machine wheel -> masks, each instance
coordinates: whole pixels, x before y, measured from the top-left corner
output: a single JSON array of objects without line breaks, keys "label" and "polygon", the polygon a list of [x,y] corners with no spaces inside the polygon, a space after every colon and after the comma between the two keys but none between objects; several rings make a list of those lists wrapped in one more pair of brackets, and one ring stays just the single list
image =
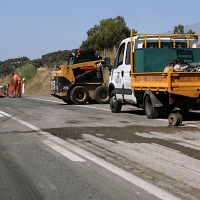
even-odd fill
[{"label": "machine wheel", "polygon": [[109,102],[109,98],[108,89],[106,86],[100,86],[96,88],[94,92],[94,97],[95,101],[99,103],[100,104],[105,104]]},{"label": "machine wheel", "polygon": [[113,113],[119,113],[120,112],[122,107],[122,103],[118,101],[117,100],[115,91],[114,90],[111,92],[110,99],[110,108]]},{"label": "machine wheel", "polygon": [[145,105],[145,111],[147,118],[151,119],[156,118],[158,117],[159,113],[159,108],[155,107],[153,107],[151,99],[149,95],[148,94],[145,98],[145,103],[144,101]]},{"label": "machine wheel", "polygon": [[181,114],[179,113],[171,113],[168,117],[169,125],[172,126],[179,126],[182,122],[183,118]]},{"label": "machine wheel", "polygon": [[70,94],[70,98],[74,104],[79,105],[87,104],[85,103],[88,101],[89,97],[89,93],[87,89],[85,87],[81,86],[77,86],[73,88]]},{"label": "machine wheel", "polygon": [[69,105],[73,104],[73,101],[70,99],[67,100],[65,99],[62,100]]}]

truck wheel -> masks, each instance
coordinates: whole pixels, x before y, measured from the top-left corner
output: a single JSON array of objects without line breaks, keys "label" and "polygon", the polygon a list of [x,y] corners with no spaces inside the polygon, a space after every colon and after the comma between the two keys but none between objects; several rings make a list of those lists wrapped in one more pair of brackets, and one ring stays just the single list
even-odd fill
[{"label": "truck wheel", "polygon": [[100,104],[105,104],[109,102],[109,98],[108,89],[106,86],[100,86],[96,88],[94,92],[94,97],[95,101],[99,103]]},{"label": "truck wheel", "polygon": [[159,113],[159,108],[153,107],[151,99],[149,95],[148,94],[145,98],[145,111],[147,118],[151,119],[156,118],[158,117]]},{"label": "truck wheel", "polygon": [[119,113],[120,112],[122,107],[122,103],[118,101],[117,100],[115,91],[114,90],[111,92],[110,99],[110,108],[113,113]]},{"label": "truck wheel", "polygon": [[85,87],[81,86],[77,86],[73,88],[70,94],[70,98],[74,104],[78,105],[82,105],[86,104],[87,100],[88,102],[89,97],[89,93],[87,89]]}]

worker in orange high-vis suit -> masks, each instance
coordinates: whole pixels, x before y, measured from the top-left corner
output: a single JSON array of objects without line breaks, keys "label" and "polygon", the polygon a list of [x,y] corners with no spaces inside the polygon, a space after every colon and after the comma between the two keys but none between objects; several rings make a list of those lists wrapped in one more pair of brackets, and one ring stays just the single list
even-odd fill
[{"label": "worker in orange high-vis suit", "polygon": [[13,92],[15,91],[15,97],[21,97],[21,79],[19,75],[15,72],[14,71],[12,78],[12,79],[15,84],[15,88]]}]

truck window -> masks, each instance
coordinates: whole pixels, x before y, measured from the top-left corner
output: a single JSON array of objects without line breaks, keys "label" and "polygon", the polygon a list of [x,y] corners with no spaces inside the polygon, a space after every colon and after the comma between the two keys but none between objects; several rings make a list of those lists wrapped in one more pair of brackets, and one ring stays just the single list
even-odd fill
[{"label": "truck window", "polygon": [[125,43],[122,43],[119,48],[115,61],[114,66],[116,68],[120,65],[122,65],[123,61],[124,54],[125,50]]},{"label": "truck window", "polygon": [[[130,64],[130,41],[127,45],[126,53],[125,64],[128,65]],[[133,42],[133,46],[134,48],[134,44]]]}]

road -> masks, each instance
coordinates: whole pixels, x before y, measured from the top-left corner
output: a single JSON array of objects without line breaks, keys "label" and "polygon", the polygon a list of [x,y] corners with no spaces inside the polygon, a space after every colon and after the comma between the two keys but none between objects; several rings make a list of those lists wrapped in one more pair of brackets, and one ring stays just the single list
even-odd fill
[{"label": "road", "polygon": [[128,106],[124,106],[122,112],[115,114],[110,112],[109,105],[89,104],[81,106],[69,105],[53,97],[37,97],[26,95],[22,98],[0,98],[0,178],[1,182],[0,193],[0,200],[9,199],[17,200],[22,199],[61,200],[65,199],[74,200],[83,200],[88,199],[103,200],[112,199],[119,200],[123,199],[132,200],[155,200],[159,199],[170,200],[200,200],[200,113],[191,113],[184,117],[183,125],[178,127],[168,126],[167,119],[147,119],[143,110]]}]

